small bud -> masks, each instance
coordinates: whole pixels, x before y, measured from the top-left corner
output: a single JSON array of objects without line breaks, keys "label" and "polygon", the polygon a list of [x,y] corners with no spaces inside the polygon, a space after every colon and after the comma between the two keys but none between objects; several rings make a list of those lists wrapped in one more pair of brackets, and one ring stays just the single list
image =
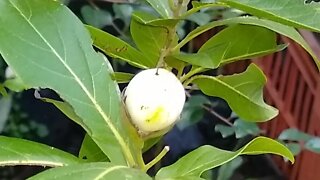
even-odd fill
[{"label": "small bud", "polygon": [[160,68],[158,69],[151,69],[145,70],[137,74],[129,83],[126,89],[125,94],[125,102],[126,108],[130,116],[132,122],[138,129],[138,130],[146,133],[151,132],[159,131],[169,127],[174,124],[179,117],[182,111],[185,101],[185,93],[183,85],[181,83],[172,72]]}]

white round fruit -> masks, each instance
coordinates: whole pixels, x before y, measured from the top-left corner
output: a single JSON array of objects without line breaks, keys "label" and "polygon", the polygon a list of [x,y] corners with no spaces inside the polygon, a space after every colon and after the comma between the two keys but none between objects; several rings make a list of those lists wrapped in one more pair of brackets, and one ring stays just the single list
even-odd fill
[{"label": "white round fruit", "polygon": [[162,130],[169,127],[174,124],[179,117],[182,111],[185,101],[185,93],[184,88],[180,81],[176,77],[173,73],[161,68],[156,69],[150,69],[142,71],[135,76],[129,83],[125,91],[125,103],[128,114],[129,113],[132,123],[141,131],[146,133],[151,132]]}]

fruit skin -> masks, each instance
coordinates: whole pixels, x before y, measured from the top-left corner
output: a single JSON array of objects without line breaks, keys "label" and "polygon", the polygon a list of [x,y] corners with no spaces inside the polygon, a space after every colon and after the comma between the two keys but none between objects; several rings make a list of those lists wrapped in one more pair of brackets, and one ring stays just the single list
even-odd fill
[{"label": "fruit skin", "polygon": [[128,113],[132,122],[140,132],[147,133],[163,130],[171,126],[178,120],[183,108],[185,101],[185,91],[183,86],[181,83],[172,72],[166,70],[166,69],[159,68],[157,69],[152,69],[144,70],[137,74],[129,83],[125,91],[124,96],[124,102]]}]

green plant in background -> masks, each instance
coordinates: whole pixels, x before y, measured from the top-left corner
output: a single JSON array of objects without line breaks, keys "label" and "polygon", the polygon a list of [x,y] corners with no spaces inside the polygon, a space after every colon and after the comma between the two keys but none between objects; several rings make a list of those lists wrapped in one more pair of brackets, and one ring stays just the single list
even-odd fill
[{"label": "green plant in background", "polygon": [[[14,72],[19,83],[24,89],[37,88],[49,88],[57,92],[64,101],[57,101],[52,99],[41,97],[43,101],[52,103],[87,132],[78,157],[54,148],[38,143],[10,137],[0,136],[0,165],[36,165],[54,167],[30,178],[31,179],[152,179],[145,173],[166,154],[169,148],[165,146],[162,152],[147,164],[141,154],[149,148],[148,144],[154,144],[165,132],[150,132],[144,135],[133,125],[126,113],[116,81],[129,82],[134,75],[126,72],[114,72],[106,58],[92,49],[92,44],[109,56],[126,62],[140,69],[162,68],[177,71],[177,78],[186,89],[199,88],[205,95],[223,98],[240,118],[248,122],[262,122],[270,120],[278,114],[277,110],[263,102],[262,89],[266,81],[264,74],[256,65],[251,64],[245,72],[227,76],[208,76],[201,73],[236,61],[261,56],[282,50],[288,45],[276,44],[276,32],[294,40],[309,52],[319,67],[320,63],[308,45],[293,27],[304,28],[319,32],[317,6],[312,3],[307,5],[297,0],[283,1],[271,0],[267,1],[231,0],[223,0],[207,3],[185,0],[146,0],[158,12],[158,16],[142,10],[133,12],[130,22],[130,33],[135,45],[91,26],[85,26],[64,6],[54,0],[2,0],[0,4],[0,53]],[[266,137],[257,137],[236,151],[227,151],[207,145],[199,147],[169,166],[161,168],[155,175],[155,179],[199,179],[203,172],[222,165],[242,155],[252,155],[270,153],[280,155],[294,163],[293,154],[281,143]],[[256,16],[234,17],[209,22],[199,26],[179,41],[177,30],[181,21],[188,18],[202,9],[214,7],[235,8]],[[180,51],[183,46],[202,33],[217,26],[227,27],[211,38],[195,53],[187,53]],[[239,121],[239,127],[248,125]],[[302,16],[295,16],[298,9]],[[187,8],[188,3],[192,3],[192,8]],[[202,105],[207,103],[202,100],[198,100]],[[315,19],[306,21],[310,16]],[[97,26],[102,23],[97,20]]]},{"label": "green plant in background", "polygon": [[5,80],[5,83],[0,85],[0,93],[4,96],[0,98],[0,133],[10,136],[22,138],[32,139],[36,137],[42,138],[48,135],[48,131],[47,127],[41,124],[30,119],[27,113],[22,110],[20,104],[18,103],[21,99],[21,93],[12,94],[14,93],[7,93],[4,87],[7,87],[17,92],[23,90],[23,87],[19,86],[21,85],[14,76],[10,68],[6,67],[5,66],[4,62],[1,57],[0,62],[0,79]]}]

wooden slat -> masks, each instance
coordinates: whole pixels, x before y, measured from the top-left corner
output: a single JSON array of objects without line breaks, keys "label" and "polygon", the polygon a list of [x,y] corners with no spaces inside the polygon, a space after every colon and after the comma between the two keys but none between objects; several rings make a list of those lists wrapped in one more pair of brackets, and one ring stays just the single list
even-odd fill
[{"label": "wooden slat", "polygon": [[[273,120],[259,126],[265,130],[266,135],[274,138],[277,137],[282,130],[288,128],[297,128],[314,135],[320,135],[320,76],[312,59],[305,50],[291,40],[285,37],[280,38],[283,42],[291,44],[290,45],[285,52],[278,53],[261,58],[255,62],[262,68],[268,79],[265,89],[265,99],[267,103],[275,105],[280,111],[280,115]],[[296,163],[292,165],[285,164],[282,159],[278,157],[274,157],[275,162],[283,172],[287,173],[290,180],[318,180],[320,176],[320,171],[318,170],[320,166],[320,156],[309,152],[305,151],[296,158]],[[320,46],[319,44],[310,33],[307,33],[307,42],[311,41],[311,46],[320,58]],[[285,61],[281,53],[285,53]]]},{"label": "wooden slat", "polygon": [[285,59],[286,63],[284,65],[283,70],[280,77],[277,78],[279,78],[281,83],[280,82],[278,90],[281,98],[282,100],[283,98],[285,93],[286,85],[284,82],[287,82],[288,78],[292,75],[289,74],[290,70],[291,65],[292,67],[293,62],[290,55],[288,54]]},{"label": "wooden slat", "polygon": [[283,92],[283,99],[285,106],[283,109],[280,109],[284,112],[288,112],[291,113],[290,108],[291,110],[290,106],[293,105],[293,100],[294,100],[297,89],[296,87],[297,83],[297,79],[299,76],[299,72],[295,65],[292,63],[288,73],[288,77],[287,81],[282,81],[281,84],[286,87],[285,88],[281,88],[281,90],[284,89]]},{"label": "wooden slat", "polygon": [[[311,61],[310,56],[308,59],[308,56],[305,51],[301,49],[301,47],[293,43],[287,48],[292,57],[292,58],[297,66],[298,69],[300,69],[301,74],[305,80],[307,84],[312,92],[313,93],[315,93],[315,85],[314,78],[311,74],[312,71],[314,71],[314,67],[313,69],[307,68],[309,66],[306,66],[307,61]],[[288,41],[290,41],[289,39]]]},{"label": "wooden slat", "polygon": [[304,104],[304,97],[305,85],[304,78],[303,80],[301,76],[296,80],[298,81],[298,85],[295,88],[297,89],[296,93],[297,92],[294,96],[295,100],[294,103],[292,103],[291,113],[293,114],[296,120],[297,124],[301,124],[299,122],[301,121],[300,116],[300,115],[302,112],[302,108]]},{"label": "wooden slat", "polygon": [[306,94],[304,98],[302,113],[299,120],[300,122],[299,126],[302,131],[307,132],[307,125],[309,124],[310,120],[310,113],[312,108],[313,99],[314,95],[307,89]]},{"label": "wooden slat", "polygon": [[279,77],[279,76],[281,72],[283,60],[282,59],[282,52],[278,52],[280,53],[276,53],[273,67],[272,72],[272,74],[271,78],[273,82],[273,86],[277,89],[280,83],[281,83]]}]

